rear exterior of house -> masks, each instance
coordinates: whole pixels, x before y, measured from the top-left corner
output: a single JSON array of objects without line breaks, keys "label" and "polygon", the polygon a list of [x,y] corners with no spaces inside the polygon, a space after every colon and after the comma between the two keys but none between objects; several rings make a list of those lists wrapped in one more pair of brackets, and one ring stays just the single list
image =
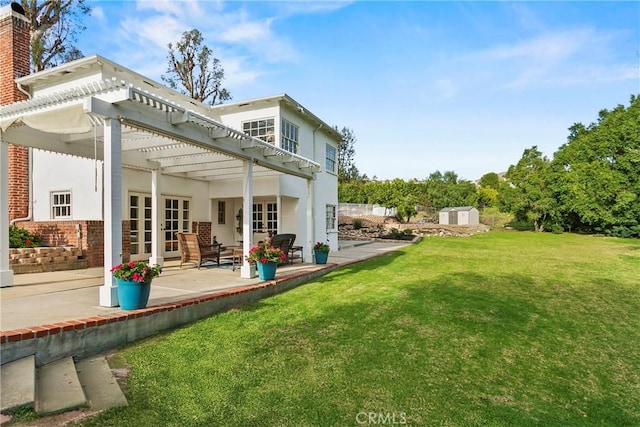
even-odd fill
[{"label": "rear exterior of house", "polygon": [[[11,223],[38,233],[50,245],[79,245],[91,265],[101,265],[105,268],[104,305],[114,306],[110,266],[129,259],[147,259],[161,264],[165,258],[180,256],[175,232],[196,231],[206,242],[215,240],[227,246],[242,246],[246,254],[252,242],[274,233],[294,233],[308,260],[315,241],[325,241],[337,251],[337,157],[340,134],[286,94],[211,107],[189,98],[97,54],[29,75],[29,24],[15,5],[0,8],[0,44],[2,48],[2,105],[0,109],[0,158],[3,173],[0,177],[0,286],[11,285],[12,273],[8,267],[8,236],[5,227]],[[247,275],[244,264],[241,277]]]},{"label": "rear exterior of house", "polygon": [[[101,222],[103,218],[103,162],[34,149],[31,152],[31,220],[14,223],[45,237],[49,245],[71,245],[81,247],[91,266],[103,265]],[[257,129],[272,126],[269,138],[282,144],[295,140],[295,152],[320,163],[324,169],[316,175],[313,207],[317,214],[313,226],[313,241],[328,241],[337,251],[337,145],[340,139],[333,130],[323,123],[313,116],[309,118],[289,106],[296,101],[287,95],[280,95],[239,104],[250,104],[236,109],[237,104],[211,108],[224,111],[220,121],[234,129],[244,128],[253,133]],[[225,174],[214,182],[164,175],[163,180],[162,220],[164,259],[180,256],[175,232],[198,232],[206,242],[215,239],[227,247],[241,245],[242,233],[238,230],[242,225],[242,177]],[[283,174],[254,178],[253,208],[249,215],[253,222],[254,241],[269,234],[284,233],[296,233],[296,245],[307,246],[306,205],[307,186],[305,180]],[[151,255],[151,193],[149,172],[125,167],[122,172],[124,258],[135,260],[149,259]],[[286,122],[291,138],[282,136],[282,127],[271,124]],[[178,170],[179,165],[164,168]]]}]

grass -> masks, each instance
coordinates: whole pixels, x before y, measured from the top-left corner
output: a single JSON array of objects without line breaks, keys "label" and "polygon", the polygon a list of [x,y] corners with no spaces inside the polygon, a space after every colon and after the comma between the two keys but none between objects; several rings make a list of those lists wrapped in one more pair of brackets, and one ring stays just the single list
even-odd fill
[{"label": "grass", "polygon": [[133,368],[128,383],[129,407],[111,410],[85,421],[83,425],[109,426],[142,425],[192,426],[216,425],[313,426],[380,424],[463,426],[592,425],[631,426],[640,424],[640,242],[590,236],[497,232],[466,238],[430,238],[406,249],[335,271],[317,281],[254,304],[238,308],[126,349],[119,355]]}]

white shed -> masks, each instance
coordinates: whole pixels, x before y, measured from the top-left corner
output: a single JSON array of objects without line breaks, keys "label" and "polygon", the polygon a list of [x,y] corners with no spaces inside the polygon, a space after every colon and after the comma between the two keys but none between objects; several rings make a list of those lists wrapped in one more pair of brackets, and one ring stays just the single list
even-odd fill
[{"label": "white shed", "polygon": [[439,213],[439,224],[448,225],[479,225],[479,212],[474,206],[466,206],[462,207],[444,207]]}]

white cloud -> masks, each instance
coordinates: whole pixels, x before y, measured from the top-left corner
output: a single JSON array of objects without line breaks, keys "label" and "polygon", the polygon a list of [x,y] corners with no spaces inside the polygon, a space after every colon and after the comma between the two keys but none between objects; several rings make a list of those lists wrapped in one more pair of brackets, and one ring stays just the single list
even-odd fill
[{"label": "white cloud", "polygon": [[92,6],[91,12],[91,16],[101,22],[105,22],[106,21],[106,17],[103,8],[99,6]]}]

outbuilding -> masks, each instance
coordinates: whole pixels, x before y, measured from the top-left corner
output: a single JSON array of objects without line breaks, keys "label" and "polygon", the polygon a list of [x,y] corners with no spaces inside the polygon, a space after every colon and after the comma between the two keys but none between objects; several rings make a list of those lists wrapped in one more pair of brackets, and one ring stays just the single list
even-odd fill
[{"label": "outbuilding", "polygon": [[461,225],[465,226],[474,225],[479,225],[479,210],[472,206],[464,206],[462,207],[444,207],[439,213],[439,224],[448,225]]}]

